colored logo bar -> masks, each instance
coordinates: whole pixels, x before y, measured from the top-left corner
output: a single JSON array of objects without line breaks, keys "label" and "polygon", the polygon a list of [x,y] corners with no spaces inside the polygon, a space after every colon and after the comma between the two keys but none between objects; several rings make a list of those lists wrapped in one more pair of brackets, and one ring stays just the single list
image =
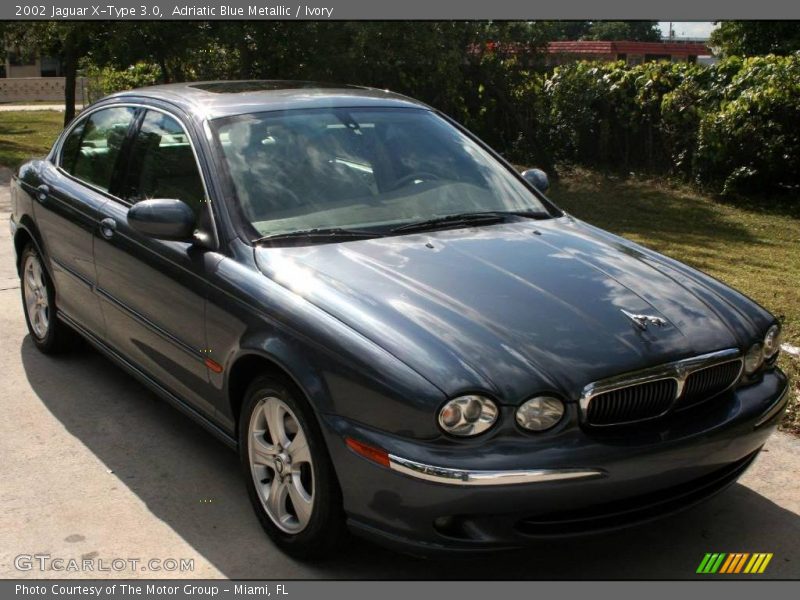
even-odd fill
[{"label": "colored logo bar", "polygon": [[701,574],[762,574],[773,557],[773,553],[706,553],[703,559],[697,569],[696,573]]}]

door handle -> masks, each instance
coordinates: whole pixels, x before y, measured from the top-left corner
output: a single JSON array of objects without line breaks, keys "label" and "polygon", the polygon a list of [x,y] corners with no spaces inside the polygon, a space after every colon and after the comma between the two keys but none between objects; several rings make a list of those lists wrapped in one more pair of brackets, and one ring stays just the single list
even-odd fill
[{"label": "door handle", "polygon": [[105,218],[100,221],[99,226],[99,230],[102,237],[106,239],[111,239],[113,236],[116,229],[116,221],[111,218]]},{"label": "door handle", "polygon": [[45,203],[49,196],[50,190],[49,186],[45,184],[42,184],[37,187],[36,193],[36,197],[40,203]]}]

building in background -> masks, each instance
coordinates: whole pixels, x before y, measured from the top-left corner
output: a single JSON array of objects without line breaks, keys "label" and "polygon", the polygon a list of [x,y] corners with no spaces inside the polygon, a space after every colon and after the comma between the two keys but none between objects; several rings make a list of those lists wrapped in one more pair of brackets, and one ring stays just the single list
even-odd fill
[{"label": "building in background", "polygon": [[55,77],[59,77],[62,75],[60,62],[58,58],[46,56],[40,56],[38,53],[17,47],[7,47],[4,63],[0,68],[0,77],[5,78]]},{"label": "building in background", "polygon": [[[0,65],[0,103],[9,102],[44,102],[63,103],[65,82],[62,71],[60,61],[57,57],[41,56],[36,52],[17,47],[7,47],[4,60]],[[76,83],[76,104],[84,105],[85,89],[85,78],[79,77]]]},{"label": "building in background", "polygon": [[703,40],[681,39],[672,39],[654,42],[616,41],[595,41],[589,40],[548,42],[545,59],[547,66],[556,66],[580,60],[607,61],[625,61],[629,66],[651,61],[663,61],[697,63],[699,62],[707,64],[712,56],[712,51]]}]

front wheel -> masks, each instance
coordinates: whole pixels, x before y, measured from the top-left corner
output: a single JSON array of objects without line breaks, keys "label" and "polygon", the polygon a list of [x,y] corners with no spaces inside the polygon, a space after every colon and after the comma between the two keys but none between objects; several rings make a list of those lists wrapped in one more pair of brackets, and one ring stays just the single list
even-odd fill
[{"label": "front wheel", "polygon": [[240,458],[246,478],[248,492],[261,524],[275,543],[289,554],[301,558],[315,558],[328,554],[343,541],[346,532],[340,489],[318,425],[308,404],[285,383],[276,378],[260,377],[253,382],[246,393],[239,425]]}]

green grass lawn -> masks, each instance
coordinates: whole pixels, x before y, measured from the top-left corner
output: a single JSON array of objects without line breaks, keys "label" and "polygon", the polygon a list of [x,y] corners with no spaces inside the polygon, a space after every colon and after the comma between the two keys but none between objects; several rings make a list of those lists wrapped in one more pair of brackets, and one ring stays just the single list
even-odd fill
[{"label": "green grass lawn", "polygon": [[[549,194],[557,203],[577,217],[671,256],[703,271],[744,292],[778,316],[783,324],[783,341],[800,347],[800,201],[793,207],[769,210],[762,204],[746,206],[723,204],[686,187],[658,180],[614,178],[583,170],[574,170],[563,173]],[[44,156],[62,127],[63,114],[45,111],[27,112],[0,112],[0,165],[14,168],[32,156]],[[793,378],[793,398],[783,425],[785,429],[800,433],[800,359],[783,354],[779,363]]]},{"label": "green grass lawn", "polygon": [[[714,200],[686,187],[659,180],[613,178],[583,170],[572,170],[563,173],[548,195],[574,216],[684,262],[711,275],[748,295],[777,316],[783,324],[783,341],[800,347],[800,202],[793,208],[784,205],[782,210],[767,210],[761,203],[744,206],[727,204]],[[800,358],[782,354],[779,365],[792,377],[793,397],[783,425],[784,429],[800,434]]]},{"label": "green grass lawn", "polygon": [[0,113],[0,165],[14,169],[32,157],[42,156],[46,154],[59,133],[63,128],[63,113],[52,111],[10,111]]}]

